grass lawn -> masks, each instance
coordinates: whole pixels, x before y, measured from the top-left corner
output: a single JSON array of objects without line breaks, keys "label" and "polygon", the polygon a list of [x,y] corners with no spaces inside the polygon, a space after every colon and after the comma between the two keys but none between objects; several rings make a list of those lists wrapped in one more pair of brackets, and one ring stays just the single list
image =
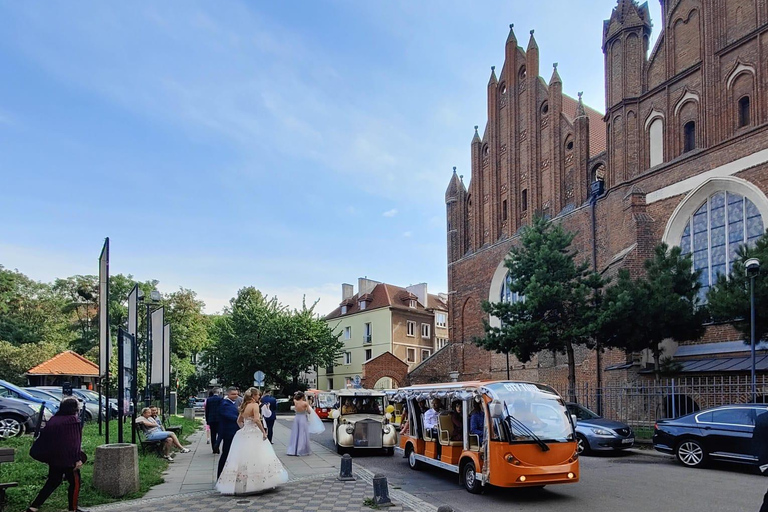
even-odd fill
[{"label": "grass lawn", "polygon": [[[26,435],[21,437],[0,441],[0,447],[15,447],[15,462],[0,464],[0,482],[18,482],[19,486],[7,490],[8,502],[6,511],[23,511],[40,490],[47,476],[48,466],[29,457],[29,449],[32,443],[32,436]],[[88,461],[81,470],[82,480],[79,506],[85,507],[112,502],[121,500],[104,495],[93,488],[92,483],[93,465],[95,448],[104,443],[104,436],[99,436],[97,422],[89,422],[83,429],[83,449],[88,456]],[[154,452],[148,449],[145,456],[139,447],[140,490],[136,493],[128,495],[121,499],[133,499],[141,497],[153,486],[163,482],[162,475],[169,463],[161,458]],[[65,481],[51,496],[40,510],[42,511],[67,510],[67,485]],[[192,421],[179,417],[171,417],[170,424],[184,426],[180,441],[185,444],[186,437],[197,429],[201,424],[199,420]],[[110,441],[116,444],[118,424],[113,420],[110,424]],[[131,427],[129,422],[124,425],[124,441],[131,442]]]}]

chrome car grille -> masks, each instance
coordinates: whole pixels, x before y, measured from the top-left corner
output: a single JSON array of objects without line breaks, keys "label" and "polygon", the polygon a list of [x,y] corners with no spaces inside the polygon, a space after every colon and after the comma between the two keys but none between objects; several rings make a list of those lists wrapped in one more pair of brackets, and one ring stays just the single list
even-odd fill
[{"label": "chrome car grille", "polygon": [[615,431],[618,435],[622,437],[626,437],[630,436],[631,432],[631,429],[627,428],[618,428],[620,429],[615,429]]},{"label": "chrome car grille", "polygon": [[353,447],[382,448],[382,424],[379,422],[371,420],[363,420],[355,423],[353,438]]}]

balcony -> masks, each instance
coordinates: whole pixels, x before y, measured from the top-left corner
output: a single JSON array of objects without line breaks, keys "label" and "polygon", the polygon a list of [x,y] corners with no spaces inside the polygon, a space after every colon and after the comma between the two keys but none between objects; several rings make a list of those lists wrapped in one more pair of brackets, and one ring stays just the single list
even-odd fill
[{"label": "balcony", "polygon": [[363,338],[363,342],[366,343],[372,343],[372,335],[368,334],[370,335],[364,335]]}]

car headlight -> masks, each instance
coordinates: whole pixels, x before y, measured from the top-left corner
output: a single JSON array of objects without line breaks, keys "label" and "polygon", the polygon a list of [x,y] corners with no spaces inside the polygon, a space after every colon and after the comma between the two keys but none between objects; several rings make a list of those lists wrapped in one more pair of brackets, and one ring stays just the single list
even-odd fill
[{"label": "car headlight", "polygon": [[352,435],[354,432],[354,426],[350,424],[346,426],[346,433]]},{"label": "car headlight", "polygon": [[615,435],[612,431],[604,429],[598,428],[591,428],[592,432],[596,435],[601,436],[605,436],[612,437]]},{"label": "car headlight", "polygon": [[390,434],[391,430],[391,427],[389,425],[385,425],[383,428],[384,435],[385,434]]}]

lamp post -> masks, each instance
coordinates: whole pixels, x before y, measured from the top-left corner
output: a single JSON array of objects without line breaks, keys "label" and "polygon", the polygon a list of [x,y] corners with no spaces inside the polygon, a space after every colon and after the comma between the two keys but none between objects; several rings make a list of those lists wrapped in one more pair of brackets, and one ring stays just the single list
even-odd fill
[{"label": "lamp post", "polygon": [[751,328],[751,380],[752,402],[756,403],[756,379],[755,356],[756,345],[755,334],[755,308],[754,287],[755,277],[758,275],[760,267],[760,261],[756,258],[750,258],[745,263],[745,267],[747,276],[750,280],[750,306]]},{"label": "lamp post", "polygon": [[145,398],[145,407],[149,407],[151,400],[150,386],[151,376],[152,343],[151,324],[151,310],[152,306],[159,304],[161,300],[161,295],[158,291],[153,289],[150,293],[150,299],[146,301],[143,291],[139,287],[138,292],[138,301],[143,302],[146,307],[146,332],[145,339],[146,375]]}]

